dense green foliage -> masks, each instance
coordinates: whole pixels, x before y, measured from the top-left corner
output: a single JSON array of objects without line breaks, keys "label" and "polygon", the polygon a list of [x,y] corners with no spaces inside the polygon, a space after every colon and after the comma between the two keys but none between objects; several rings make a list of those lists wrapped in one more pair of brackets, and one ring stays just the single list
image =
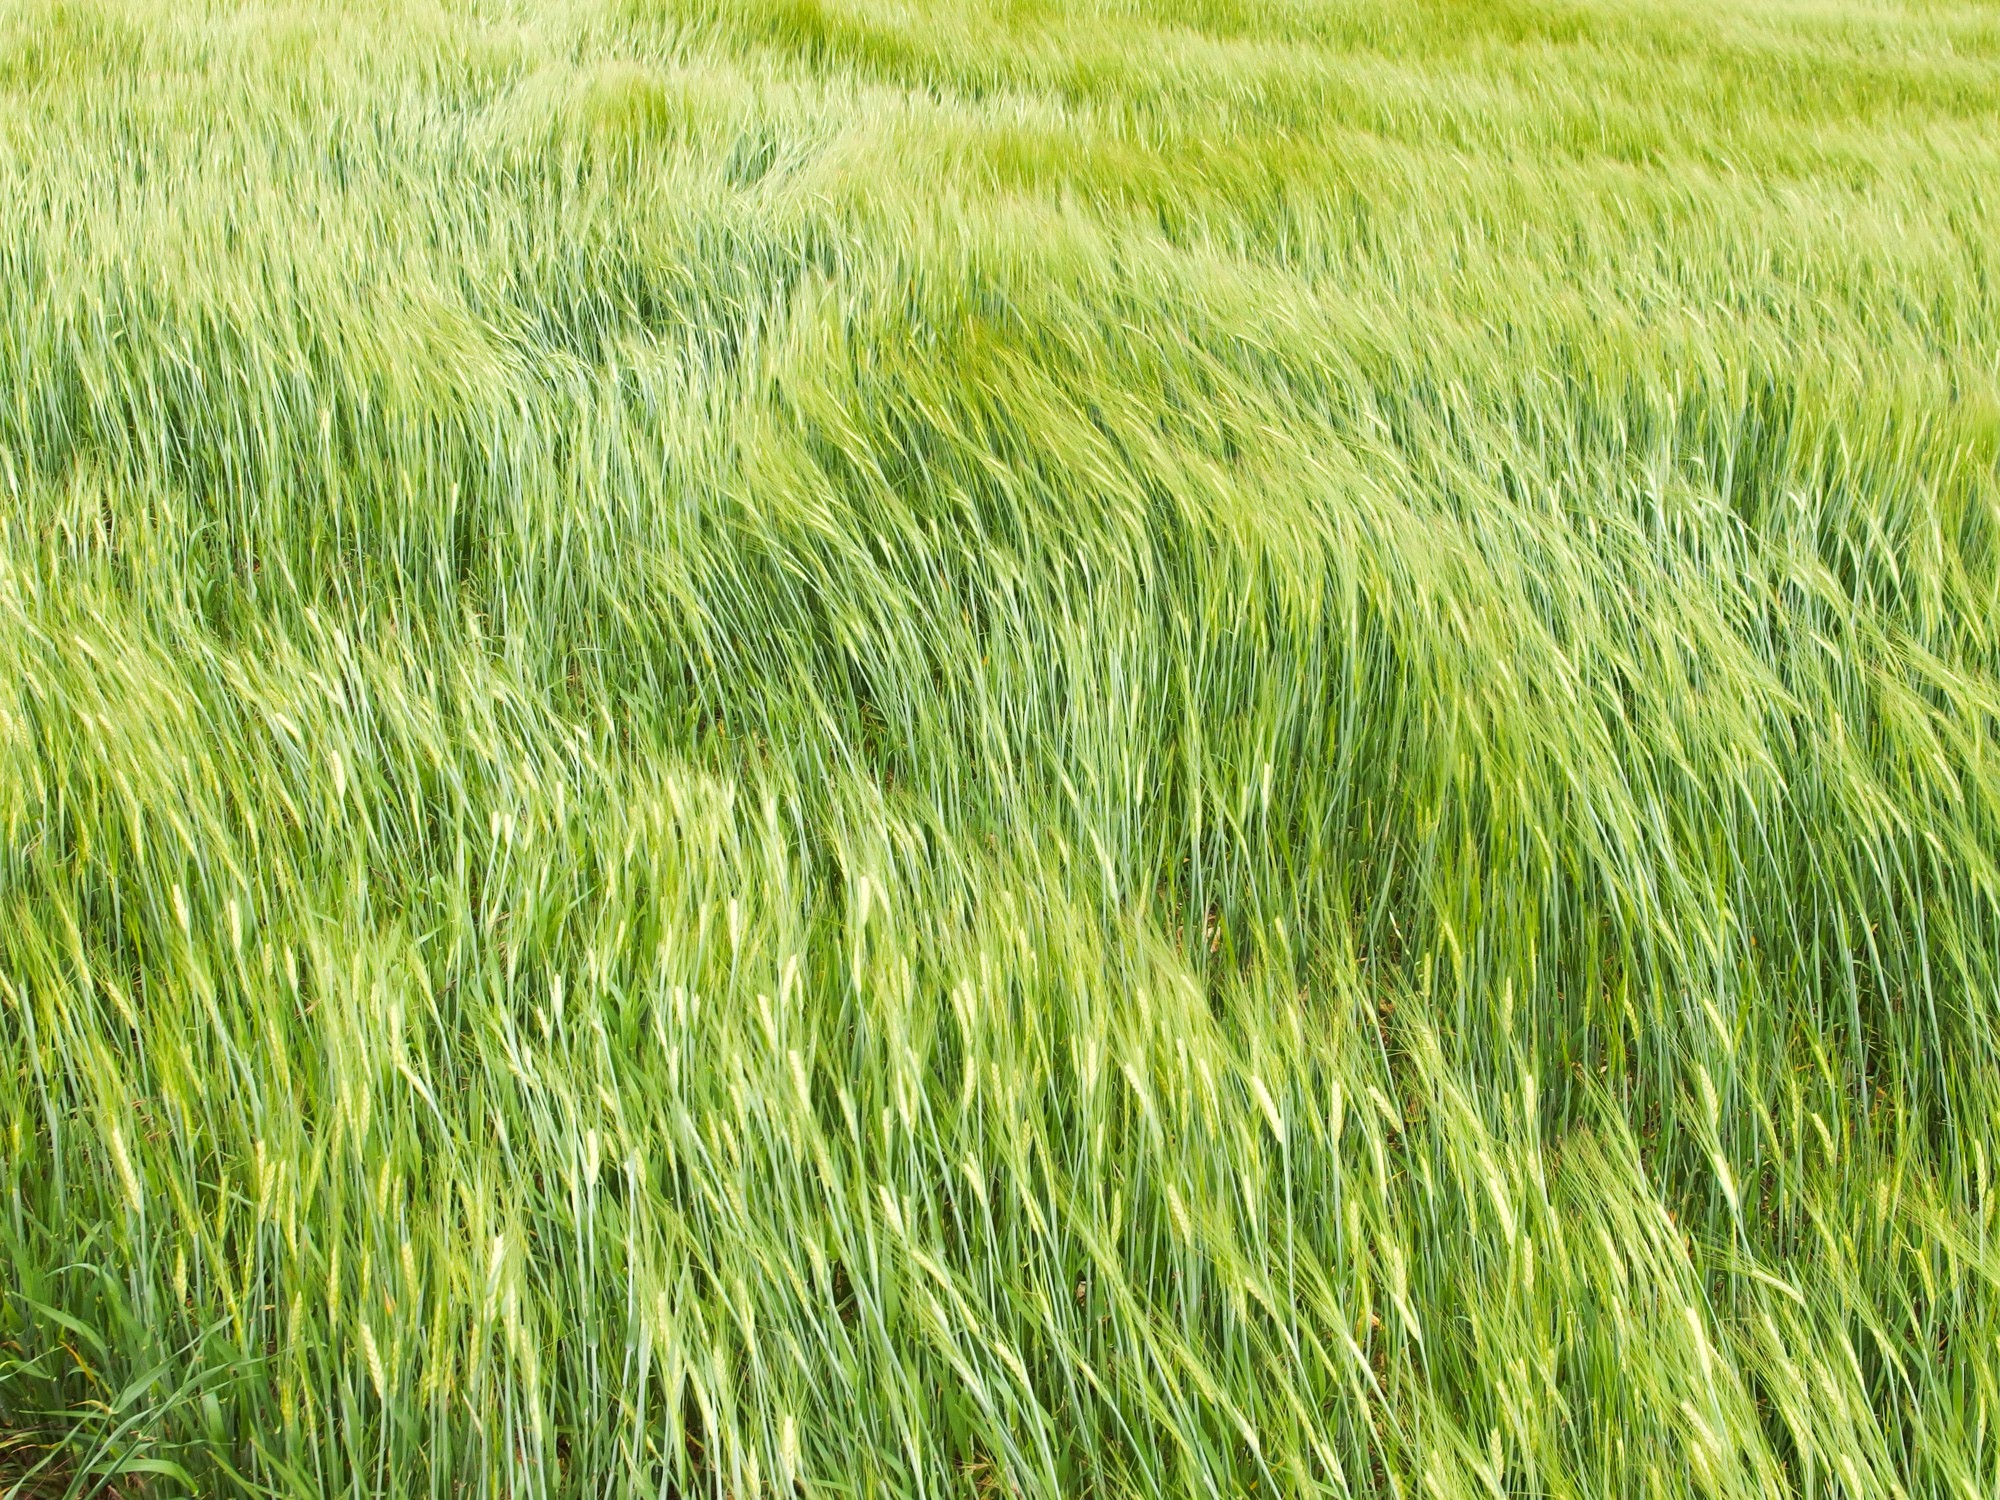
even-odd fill
[{"label": "dense green foliage", "polygon": [[2000,9],[1968,4],[1570,5],[1430,0],[360,0],[0,0],[0,1466],[32,1489],[377,1496],[1992,1496],[2000,1466]]}]

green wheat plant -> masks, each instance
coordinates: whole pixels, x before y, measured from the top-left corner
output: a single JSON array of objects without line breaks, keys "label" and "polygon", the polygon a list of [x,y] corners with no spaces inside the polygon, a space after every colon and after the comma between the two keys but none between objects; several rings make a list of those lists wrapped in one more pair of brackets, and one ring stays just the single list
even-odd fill
[{"label": "green wheat plant", "polygon": [[533,1497],[1633,1497],[1984,1500],[2000,1485],[2000,9],[1968,0],[180,0],[0,0],[0,1496]]}]

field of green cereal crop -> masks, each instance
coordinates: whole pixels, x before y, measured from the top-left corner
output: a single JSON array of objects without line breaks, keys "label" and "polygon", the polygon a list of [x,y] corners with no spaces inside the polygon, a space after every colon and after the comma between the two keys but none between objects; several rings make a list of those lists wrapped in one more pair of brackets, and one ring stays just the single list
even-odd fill
[{"label": "field of green cereal crop", "polygon": [[721,1497],[1565,1497],[1985,1500],[2000,1476],[2000,6],[1881,0],[0,0],[0,1496]]}]

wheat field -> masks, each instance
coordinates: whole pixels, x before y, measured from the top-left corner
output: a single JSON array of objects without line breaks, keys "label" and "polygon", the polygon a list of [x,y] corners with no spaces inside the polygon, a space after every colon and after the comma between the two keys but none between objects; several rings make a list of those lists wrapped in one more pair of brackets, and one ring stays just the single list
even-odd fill
[{"label": "wheat field", "polygon": [[1950,1497],[2000,1491],[2000,6],[1871,0],[0,0],[0,1495],[471,1497]]}]

